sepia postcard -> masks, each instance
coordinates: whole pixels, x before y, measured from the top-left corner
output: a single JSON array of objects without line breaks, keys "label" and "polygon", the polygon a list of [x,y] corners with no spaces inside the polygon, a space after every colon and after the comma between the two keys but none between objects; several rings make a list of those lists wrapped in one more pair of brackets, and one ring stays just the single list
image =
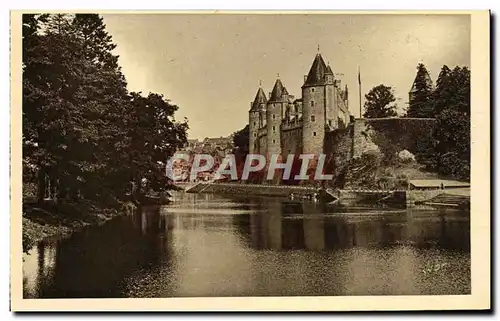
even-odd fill
[{"label": "sepia postcard", "polygon": [[175,11],[46,11],[11,11],[11,311],[343,311],[490,310],[490,11]]}]

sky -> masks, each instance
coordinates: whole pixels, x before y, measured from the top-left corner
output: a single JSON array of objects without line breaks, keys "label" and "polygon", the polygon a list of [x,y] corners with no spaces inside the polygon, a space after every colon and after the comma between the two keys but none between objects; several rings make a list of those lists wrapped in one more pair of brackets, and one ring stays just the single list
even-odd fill
[{"label": "sky", "polygon": [[300,99],[302,84],[318,50],[341,82],[349,87],[349,108],[352,115],[359,118],[359,90],[357,78],[358,66],[361,74],[361,92],[363,96],[376,85],[383,84],[392,87],[397,98],[399,113],[405,108],[418,63],[424,62],[434,82],[442,66],[470,66],[470,17],[466,15],[402,15],[264,14],[103,14],[106,27],[117,47],[115,51],[131,91],[154,92],[162,94],[178,106],[177,119],[188,118],[190,129],[188,133],[190,139],[227,136],[248,124],[248,110],[261,82],[266,94],[270,92],[278,75],[290,94]]}]

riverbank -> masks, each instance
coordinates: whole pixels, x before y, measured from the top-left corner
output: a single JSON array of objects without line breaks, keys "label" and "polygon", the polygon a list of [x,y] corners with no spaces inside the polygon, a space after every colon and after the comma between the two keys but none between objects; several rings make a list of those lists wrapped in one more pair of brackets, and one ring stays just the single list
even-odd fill
[{"label": "riverbank", "polygon": [[[339,189],[332,192],[337,199],[338,204],[350,205],[361,204],[386,204],[410,207],[423,204],[426,205],[438,205],[442,207],[457,208],[455,207],[467,208],[470,201],[470,189],[422,190],[388,190],[366,189]],[[273,185],[255,184],[221,183],[200,182],[196,184],[190,184],[185,186],[184,190],[189,193],[203,193],[226,194],[257,196],[284,197],[289,197],[292,193],[299,198],[310,195],[310,194],[318,191],[317,187],[306,186]]]},{"label": "riverbank", "polygon": [[193,186],[190,186],[185,189],[187,193],[206,193],[229,194],[233,194],[257,196],[287,197],[292,193],[297,196],[305,196],[317,191],[317,188],[309,186],[278,185],[250,184],[225,183],[200,183]]},{"label": "riverbank", "polygon": [[112,205],[103,206],[91,201],[83,200],[69,202],[67,201],[52,202],[54,201],[46,201],[40,204],[33,202],[23,202],[22,237],[23,252],[26,252],[38,242],[46,238],[56,236],[67,236],[88,226],[102,224],[115,217],[129,213],[137,207],[130,202],[118,202]]}]

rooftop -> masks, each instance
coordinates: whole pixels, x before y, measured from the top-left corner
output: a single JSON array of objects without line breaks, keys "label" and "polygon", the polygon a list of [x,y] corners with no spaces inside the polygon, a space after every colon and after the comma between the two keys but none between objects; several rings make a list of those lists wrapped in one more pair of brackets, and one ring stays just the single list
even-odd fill
[{"label": "rooftop", "polygon": [[316,55],[312,65],[303,86],[311,86],[320,85],[324,84],[325,80],[325,74],[333,74],[331,68],[325,64],[324,60],[320,53],[316,54]]},{"label": "rooftop", "polygon": [[267,101],[266,95],[265,94],[261,87],[259,87],[259,88],[256,95],[252,105],[251,110],[258,110],[260,105],[263,104],[265,104]]}]

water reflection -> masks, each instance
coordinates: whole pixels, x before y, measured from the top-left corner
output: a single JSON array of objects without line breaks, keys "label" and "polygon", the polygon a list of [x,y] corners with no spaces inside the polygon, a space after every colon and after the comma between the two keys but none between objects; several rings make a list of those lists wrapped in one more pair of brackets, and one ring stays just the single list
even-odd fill
[{"label": "water reflection", "polygon": [[227,198],[209,194],[190,194],[176,193],[173,204],[166,207],[147,208],[133,215],[118,218],[98,227],[93,227],[68,238],[41,243],[24,256],[24,297],[130,297],[285,295],[359,295],[382,294],[455,294],[470,293],[470,238],[468,213],[430,210],[403,210],[372,208],[333,207],[322,204],[293,202],[266,198]]},{"label": "water reflection", "polygon": [[393,245],[410,245],[421,248],[436,246],[445,249],[469,251],[470,242],[468,214],[456,211],[443,210],[439,211],[426,209],[389,210],[370,208],[345,208],[313,203],[306,203],[276,202],[268,207],[268,212],[264,215],[250,215],[250,233],[253,247],[257,249],[273,249],[282,250],[299,249],[318,250],[360,247],[385,247]]}]

